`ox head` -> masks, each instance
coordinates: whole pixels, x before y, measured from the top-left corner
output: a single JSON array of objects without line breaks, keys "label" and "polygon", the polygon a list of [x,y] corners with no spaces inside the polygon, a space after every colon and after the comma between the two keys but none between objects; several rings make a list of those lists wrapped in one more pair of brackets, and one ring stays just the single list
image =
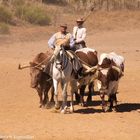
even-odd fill
[{"label": "ox head", "polygon": [[99,67],[103,68],[107,68],[111,66],[112,62],[113,61],[108,58],[105,58],[102,60],[103,61],[98,63]]},{"label": "ox head", "polygon": [[101,93],[106,93],[108,89],[109,85],[110,82],[113,81],[118,81],[120,77],[121,71],[118,67],[114,66],[110,66],[109,68],[101,68],[101,66],[98,70],[98,79],[101,83],[100,90]]},{"label": "ox head", "polygon": [[32,88],[36,88],[37,87],[42,75],[43,70],[42,72],[43,68],[40,66],[42,65],[38,66],[38,63],[31,62],[27,65],[21,66],[19,63],[18,69],[21,70],[26,68],[30,68],[31,83],[32,84],[30,84]]},{"label": "ox head", "polygon": [[42,69],[41,69],[37,67],[34,67],[38,65],[37,64],[33,62],[30,62],[30,70],[31,82],[30,86],[33,88],[36,88],[38,86],[38,82],[39,83],[43,72]]}]

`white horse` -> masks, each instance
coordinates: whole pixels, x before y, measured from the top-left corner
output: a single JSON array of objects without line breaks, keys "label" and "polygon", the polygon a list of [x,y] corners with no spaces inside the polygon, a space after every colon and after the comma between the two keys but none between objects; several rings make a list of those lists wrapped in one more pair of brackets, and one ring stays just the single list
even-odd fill
[{"label": "white horse", "polygon": [[[67,105],[67,91],[68,83],[74,82],[73,79],[74,81],[73,68],[72,63],[69,56],[68,55],[66,51],[63,47],[56,47],[55,51],[54,52],[54,56],[53,60],[54,58],[52,69],[52,75],[54,87],[55,103],[55,108],[58,109],[59,109],[58,92],[58,86],[59,82],[60,82],[62,89],[62,101],[63,99],[62,104],[61,113],[66,113]],[[72,92],[73,87],[71,87],[71,97],[70,112],[72,113],[74,111],[73,102],[73,90]],[[73,85],[75,84],[70,84]]]}]

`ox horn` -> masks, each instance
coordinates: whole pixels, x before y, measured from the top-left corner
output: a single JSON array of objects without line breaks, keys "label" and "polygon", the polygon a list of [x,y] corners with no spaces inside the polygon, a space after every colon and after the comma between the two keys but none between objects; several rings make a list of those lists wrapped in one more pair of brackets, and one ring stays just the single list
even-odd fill
[{"label": "ox horn", "polygon": [[86,74],[96,70],[98,67],[99,66],[94,66],[90,68],[88,68],[85,72]]},{"label": "ox horn", "polygon": [[113,66],[111,67],[115,70],[119,73],[121,73],[121,69],[116,66]]},{"label": "ox horn", "polygon": [[19,71],[20,70],[31,67],[32,66],[27,65],[23,66],[22,67],[20,63],[18,66]]}]

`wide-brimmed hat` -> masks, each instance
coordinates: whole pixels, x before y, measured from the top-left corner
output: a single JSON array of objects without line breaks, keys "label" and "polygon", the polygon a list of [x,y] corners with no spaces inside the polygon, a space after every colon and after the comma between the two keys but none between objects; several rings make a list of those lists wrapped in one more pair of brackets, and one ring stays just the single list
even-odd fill
[{"label": "wide-brimmed hat", "polygon": [[67,24],[61,24],[60,27],[62,27],[67,28]]},{"label": "wide-brimmed hat", "polygon": [[78,22],[82,22],[80,23],[84,22],[84,19],[83,18],[79,18],[75,21]]}]

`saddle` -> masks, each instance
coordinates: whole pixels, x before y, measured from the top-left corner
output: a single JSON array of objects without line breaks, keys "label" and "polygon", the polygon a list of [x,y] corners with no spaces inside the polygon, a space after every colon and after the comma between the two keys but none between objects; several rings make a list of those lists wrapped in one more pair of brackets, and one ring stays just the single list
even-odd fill
[{"label": "saddle", "polygon": [[81,78],[82,74],[83,67],[80,61],[79,60],[78,56],[72,51],[71,50],[67,50],[67,53],[70,58],[70,61],[71,59],[73,69],[75,76],[76,79]]}]

